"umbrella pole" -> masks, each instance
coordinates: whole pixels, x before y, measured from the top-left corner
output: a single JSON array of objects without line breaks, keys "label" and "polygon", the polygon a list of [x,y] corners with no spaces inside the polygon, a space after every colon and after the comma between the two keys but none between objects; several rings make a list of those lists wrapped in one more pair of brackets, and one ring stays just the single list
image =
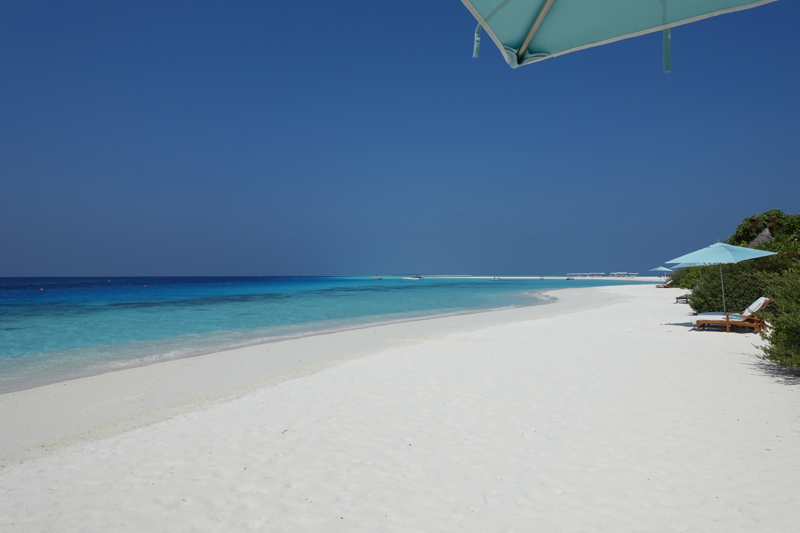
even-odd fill
[{"label": "umbrella pole", "polygon": [[517,51],[517,60],[519,65],[521,65],[528,47],[532,39],[538,30],[548,12],[553,4],[554,0],[545,0],[543,5],[528,32],[522,44]]},{"label": "umbrella pole", "polygon": [[720,274],[722,292],[723,308],[723,312],[727,313],[726,304],[724,290],[724,282],[723,277],[722,264],[719,264]]}]

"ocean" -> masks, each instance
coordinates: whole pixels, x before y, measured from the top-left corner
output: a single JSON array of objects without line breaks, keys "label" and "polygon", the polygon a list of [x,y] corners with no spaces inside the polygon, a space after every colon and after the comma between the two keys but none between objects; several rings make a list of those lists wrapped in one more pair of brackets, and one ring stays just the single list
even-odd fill
[{"label": "ocean", "polygon": [[504,279],[499,281],[469,278],[408,280],[398,276],[375,280],[370,277],[162,277],[90,278],[0,278],[0,393],[175,358],[194,356],[255,344],[358,327],[435,316],[543,304],[540,293],[551,289],[632,283],[625,280]]}]

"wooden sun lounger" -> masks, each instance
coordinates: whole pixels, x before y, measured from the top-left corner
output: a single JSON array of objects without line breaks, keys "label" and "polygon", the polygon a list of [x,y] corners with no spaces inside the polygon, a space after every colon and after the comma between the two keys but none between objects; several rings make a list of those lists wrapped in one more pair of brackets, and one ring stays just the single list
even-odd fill
[{"label": "wooden sun lounger", "polygon": [[726,332],[736,331],[737,327],[746,330],[752,329],[755,332],[764,332],[766,327],[764,320],[753,316],[728,315],[724,317],[719,317],[715,319],[701,319],[696,322],[696,328],[698,331],[710,328],[725,328]]},{"label": "wooden sun lounger", "polygon": [[683,295],[676,297],[676,303],[685,302],[683,303],[688,303],[688,299],[690,295],[691,294],[687,294]]},{"label": "wooden sun lounger", "polygon": [[660,285],[656,285],[657,288],[670,288],[673,283],[674,283],[674,280],[670,280],[665,283]]},{"label": "wooden sun lounger", "polygon": [[766,324],[763,319],[752,316],[752,314],[761,310],[772,301],[767,298],[763,297],[758,299],[744,311],[736,313],[711,313],[698,315],[695,325],[697,330],[704,330],[710,328],[720,328],[724,326],[727,332],[735,331],[739,328],[746,330],[751,329],[757,332],[763,332],[766,328]]}]

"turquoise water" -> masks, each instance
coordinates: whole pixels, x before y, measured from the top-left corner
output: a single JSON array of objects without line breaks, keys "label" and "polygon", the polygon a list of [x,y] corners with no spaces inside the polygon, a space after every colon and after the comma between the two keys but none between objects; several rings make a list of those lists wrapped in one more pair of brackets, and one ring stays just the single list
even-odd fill
[{"label": "turquoise water", "polygon": [[220,277],[212,278],[0,278],[0,393],[170,358],[186,357],[286,338],[421,317],[543,304],[536,294],[549,289],[626,283],[612,280],[535,280],[427,279],[419,280],[328,277]]}]

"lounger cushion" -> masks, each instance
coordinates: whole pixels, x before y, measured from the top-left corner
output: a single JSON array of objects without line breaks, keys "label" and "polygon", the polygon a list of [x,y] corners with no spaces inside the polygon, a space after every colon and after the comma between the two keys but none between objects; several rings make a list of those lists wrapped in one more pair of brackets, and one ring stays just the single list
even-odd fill
[{"label": "lounger cushion", "polygon": [[729,313],[728,314],[719,312],[721,313],[705,313],[691,317],[693,323],[695,323],[699,320],[725,320],[726,316],[730,316],[733,321],[735,316],[736,319],[741,319],[741,317],[747,315],[744,315]]},{"label": "lounger cushion", "polygon": [[[765,297],[760,297],[747,308],[741,315],[742,316],[748,317],[764,308],[769,301],[769,299]],[[726,313],[719,312],[711,312],[709,313],[702,313],[692,317],[692,321],[695,322],[699,319],[715,320],[716,319],[724,319]],[[732,313],[727,313],[728,314],[735,315]],[[723,317],[721,318],[713,318],[715,317]]]},{"label": "lounger cushion", "polygon": [[752,304],[742,313],[745,316],[750,316],[754,313],[760,311],[769,301],[769,299],[765,297],[760,297]]}]

